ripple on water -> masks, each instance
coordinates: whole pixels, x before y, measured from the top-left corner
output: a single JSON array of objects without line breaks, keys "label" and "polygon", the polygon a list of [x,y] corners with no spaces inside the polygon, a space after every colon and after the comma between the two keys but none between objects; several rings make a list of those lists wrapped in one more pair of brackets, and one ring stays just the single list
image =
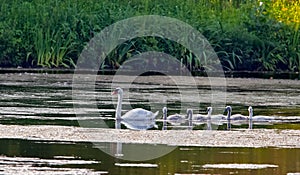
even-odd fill
[{"label": "ripple on water", "polygon": [[142,163],[115,163],[115,166],[124,167],[139,167],[152,168],[156,168],[159,166],[156,164]]},{"label": "ripple on water", "polygon": [[42,159],[38,158],[22,157],[11,157],[1,156],[0,159],[0,164],[15,164],[15,163],[27,165],[33,164],[37,165],[38,164],[57,165],[64,165],[73,164],[71,165],[78,164],[76,165],[85,164],[92,164],[101,163],[98,161],[89,161],[85,160],[69,159]]},{"label": "ripple on water", "polygon": [[201,167],[209,169],[215,168],[213,169],[256,169],[273,168],[277,168],[278,166],[279,165],[265,164],[240,164],[235,163],[231,164],[206,164]]},{"label": "ripple on water", "polygon": [[[42,171],[44,175],[45,174],[95,174],[99,175],[100,174],[108,174],[108,172],[106,171],[96,171],[89,169],[81,168],[77,168],[55,167],[50,167],[53,166],[80,165],[93,164],[101,163],[97,161],[78,160],[72,157],[67,157],[61,156],[60,159],[45,159],[26,157],[12,157],[0,156],[0,171],[4,174],[18,174],[22,171],[22,174],[41,174]],[[66,158],[68,159],[63,159]]]}]

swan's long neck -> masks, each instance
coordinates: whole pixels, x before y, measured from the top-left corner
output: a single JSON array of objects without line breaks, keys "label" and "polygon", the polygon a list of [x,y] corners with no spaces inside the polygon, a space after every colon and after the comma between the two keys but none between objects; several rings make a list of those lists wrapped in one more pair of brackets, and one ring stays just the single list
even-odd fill
[{"label": "swan's long neck", "polygon": [[252,120],[253,114],[253,112],[251,111],[249,111],[249,119]]},{"label": "swan's long neck", "polygon": [[211,117],[212,109],[209,109],[207,117],[207,130],[211,130],[212,129],[211,126]]},{"label": "swan's long neck", "polygon": [[208,111],[207,119],[210,120],[211,120],[211,115],[212,111],[210,111],[212,110]]},{"label": "swan's long neck", "polygon": [[227,116],[227,120],[230,120],[231,115],[231,111],[232,110],[228,109]]},{"label": "swan's long neck", "polygon": [[231,114],[231,109],[228,109],[227,118],[227,130],[230,130],[231,128],[231,124],[230,120]]},{"label": "swan's long neck", "polygon": [[115,117],[117,119],[121,119],[122,102],[123,94],[122,92],[121,92],[119,93],[118,94],[118,101],[116,110]]},{"label": "swan's long neck", "polygon": [[187,113],[188,120],[192,120],[193,112],[190,108],[189,110],[188,108]]},{"label": "swan's long neck", "polygon": [[249,110],[249,129],[252,129],[253,127],[253,123],[252,119],[253,115],[253,111],[251,110]]},{"label": "swan's long neck", "polygon": [[163,120],[167,120],[167,108],[164,107],[163,110]]},{"label": "swan's long neck", "polygon": [[193,113],[192,109],[188,109],[187,112],[189,127],[189,129],[192,130],[193,125],[192,121]]},{"label": "swan's long neck", "polygon": [[167,109],[165,106],[163,109],[163,125],[162,130],[167,130],[167,120],[166,122],[167,118]]}]

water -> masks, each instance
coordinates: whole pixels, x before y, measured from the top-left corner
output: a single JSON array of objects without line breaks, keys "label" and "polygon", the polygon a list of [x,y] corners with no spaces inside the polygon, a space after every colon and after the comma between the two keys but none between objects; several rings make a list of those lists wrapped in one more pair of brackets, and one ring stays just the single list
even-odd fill
[{"label": "water", "polygon": [[0,171],[11,174],[22,171],[29,172],[33,174],[39,174],[42,172],[65,174],[82,174],[86,173],[105,174],[114,174],[125,175],[129,174],[134,175],[143,174],[147,175],[160,174],[263,174],[282,174],[300,172],[300,157],[298,149],[256,148],[228,148],[190,147],[178,147],[168,154],[162,157],[156,159],[140,162],[121,160],[110,156],[99,149],[95,148],[93,144],[89,143],[58,142],[48,141],[35,141],[8,139],[0,139]]},{"label": "water", "polygon": [[[299,149],[276,148],[234,148],[182,147],[176,147],[169,153],[161,157],[141,162],[129,161],[115,158],[105,153],[94,143],[62,142],[54,141],[24,140],[9,138],[0,138],[0,172],[7,174],[14,174],[21,170],[26,173],[38,174],[42,173],[75,174],[93,173],[98,174],[178,174],[283,174],[300,172],[300,154]],[[96,103],[90,103],[84,100],[72,100],[72,75],[7,74],[1,74],[0,79],[0,124],[7,125],[48,125],[71,126],[82,126],[85,122],[90,127],[98,127],[104,123],[99,122],[99,118],[105,119],[105,127],[115,128],[114,117],[116,98],[111,96],[110,81],[100,80],[96,81],[96,92],[85,92],[83,99],[96,98]],[[299,129],[300,103],[299,83],[291,81],[279,83],[274,86],[268,82],[255,82],[246,85],[242,83],[238,84],[235,80],[229,80],[227,90],[227,105],[231,105],[234,113],[241,113],[248,116],[247,107],[252,104],[255,115],[277,116],[280,122],[254,124],[253,128],[282,129]],[[206,85],[198,85],[198,89],[201,95],[201,103],[193,100],[193,90],[187,85],[175,86],[171,84],[166,85],[137,82],[130,90],[130,95],[124,103],[124,110],[132,107],[142,107],[148,109],[154,107],[161,111],[158,118],[162,118],[162,104],[167,104],[169,114],[182,113],[181,106],[193,108],[195,113],[205,113],[206,106],[210,106],[210,98],[211,88]],[[80,114],[74,112],[73,103],[77,103],[84,107]],[[181,99],[178,95],[179,89],[187,91],[188,97]],[[226,123],[214,126],[214,129],[226,130]],[[248,128],[247,123],[237,125],[233,125],[232,128]],[[206,129],[205,123],[201,125],[194,125],[193,129]],[[158,129],[162,129],[163,122],[160,120],[156,122]],[[168,129],[176,129],[175,126],[168,124]],[[122,124],[121,128],[125,129],[126,125]],[[224,111],[221,108],[215,111]],[[98,107],[95,111],[94,104]]]}]

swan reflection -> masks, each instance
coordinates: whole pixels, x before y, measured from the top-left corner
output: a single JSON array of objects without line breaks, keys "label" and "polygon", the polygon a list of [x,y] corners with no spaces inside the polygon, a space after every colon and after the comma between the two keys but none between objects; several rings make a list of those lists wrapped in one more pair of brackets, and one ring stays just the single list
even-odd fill
[{"label": "swan reflection", "polygon": [[[157,128],[159,127],[156,124],[154,119],[135,120],[118,119],[117,119],[115,123],[115,129],[121,129],[121,126],[122,124],[126,126],[126,128],[134,130],[146,130],[154,127]],[[111,150],[113,150],[113,152],[114,156],[120,158],[124,156],[123,151],[123,143],[121,142],[117,142],[115,143],[111,143]]]}]

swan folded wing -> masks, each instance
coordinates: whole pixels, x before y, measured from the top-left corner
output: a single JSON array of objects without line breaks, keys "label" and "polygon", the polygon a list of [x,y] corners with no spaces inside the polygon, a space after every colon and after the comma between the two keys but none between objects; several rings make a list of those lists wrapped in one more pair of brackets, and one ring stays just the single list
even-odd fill
[{"label": "swan folded wing", "polygon": [[227,116],[225,116],[221,114],[215,114],[217,115],[212,115],[211,118],[211,122],[212,124],[221,125],[224,123],[222,122],[227,122],[226,119],[227,121]]},{"label": "swan folded wing", "polygon": [[121,117],[123,118],[121,119],[128,120],[140,120],[155,119],[155,118],[158,114],[158,111],[155,113],[152,112],[141,108],[136,108],[134,109],[133,109],[129,111]]},{"label": "swan folded wing", "polygon": [[246,116],[239,114],[235,114],[231,116],[230,119],[233,120],[247,120],[248,118],[248,116]]},{"label": "swan folded wing", "polygon": [[185,116],[178,114],[174,114],[167,117],[167,122],[171,124],[171,125],[178,126],[185,122],[185,118],[186,120]]},{"label": "swan folded wing", "polygon": [[220,114],[215,114],[217,115],[212,115],[211,118],[213,120],[226,120],[227,116]]},{"label": "swan folded wing", "polygon": [[265,122],[263,121],[267,122],[270,121],[275,120],[275,117],[269,116],[256,116],[252,117],[252,120],[254,121],[258,121]]},{"label": "swan folded wing", "polygon": [[206,121],[208,119],[207,115],[198,114],[194,114],[196,115],[193,115],[192,120],[195,121],[200,121],[198,122],[202,121]]},{"label": "swan folded wing", "polygon": [[185,116],[178,114],[174,114],[169,116],[168,115],[167,120],[176,121],[185,120]]}]

